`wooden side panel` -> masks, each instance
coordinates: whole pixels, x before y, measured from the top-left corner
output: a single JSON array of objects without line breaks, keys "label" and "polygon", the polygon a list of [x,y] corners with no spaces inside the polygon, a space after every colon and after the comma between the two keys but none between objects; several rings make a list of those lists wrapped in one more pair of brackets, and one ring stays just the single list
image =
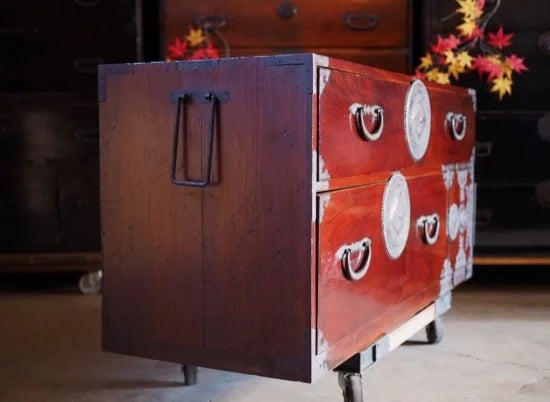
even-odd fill
[{"label": "wooden side panel", "polygon": [[[232,48],[255,47],[348,47],[352,44],[356,47],[408,47],[409,11],[408,0],[371,0],[367,2],[358,2],[353,0],[331,1],[307,0],[295,1],[296,14],[287,19],[280,18],[277,11],[280,0],[234,0],[229,2],[224,0],[194,1],[165,0],[163,13],[165,44],[171,43],[177,36],[182,37],[187,34],[189,26],[198,24],[206,18],[216,22],[220,21],[219,16],[224,16],[225,24],[220,30]],[[361,27],[370,27],[367,29],[354,29],[345,22],[347,15],[352,15],[351,25]]]},{"label": "wooden side panel", "polygon": [[221,61],[219,71],[208,80],[197,84],[229,91],[230,102],[220,106],[215,170],[218,179],[204,190],[203,214],[204,232],[203,246],[205,285],[205,348],[214,350],[227,351],[245,356],[257,356],[261,365],[247,368],[248,372],[294,379],[308,380],[310,368],[310,307],[311,181],[311,94],[307,93],[311,85],[311,54],[286,63],[282,57],[280,65],[267,58]]},{"label": "wooden side panel", "polygon": [[[132,353],[135,342],[154,342],[185,346],[202,347],[204,338],[203,327],[201,192],[195,189],[173,185],[170,179],[170,165],[175,114],[175,106],[170,103],[170,90],[190,86],[194,75],[183,75],[175,70],[175,65],[158,64],[145,66],[137,65],[125,73],[106,74],[106,100],[100,103],[101,137],[101,195],[104,272],[103,328],[104,346],[107,350]],[[200,106],[188,107],[188,135],[185,141],[190,149],[200,149],[201,129]],[[198,177],[201,173],[201,160],[200,151],[186,154],[189,174]]]}]

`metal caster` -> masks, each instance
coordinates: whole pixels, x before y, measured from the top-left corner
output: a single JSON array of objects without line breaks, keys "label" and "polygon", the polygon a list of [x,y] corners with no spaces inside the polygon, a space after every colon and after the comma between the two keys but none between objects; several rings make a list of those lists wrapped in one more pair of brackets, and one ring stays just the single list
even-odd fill
[{"label": "metal caster", "polygon": [[338,381],[343,393],[344,402],[363,402],[362,377],[361,373],[345,372],[338,372]]},{"label": "metal caster", "polygon": [[197,385],[198,368],[197,366],[187,365],[182,365],[182,371],[184,378],[184,385],[187,386]]},{"label": "metal caster", "polygon": [[444,333],[444,329],[443,320],[441,316],[437,316],[435,320],[426,326],[426,331],[427,339],[429,344],[437,344],[441,342],[443,338]]},{"label": "metal caster", "polygon": [[92,294],[98,294],[101,290],[102,274],[102,270],[97,270],[99,271],[90,272],[82,275],[79,280],[78,284],[80,292],[87,295]]}]

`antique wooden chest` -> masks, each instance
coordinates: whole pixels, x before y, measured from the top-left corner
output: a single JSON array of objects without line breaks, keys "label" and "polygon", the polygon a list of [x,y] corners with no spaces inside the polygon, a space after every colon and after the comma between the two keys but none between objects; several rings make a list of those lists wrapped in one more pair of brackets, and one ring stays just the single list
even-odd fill
[{"label": "antique wooden chest", "polygon": [[473,94],[465,89],[426,84],[411,77],[312,54],[221,59],[207,61],[109,65],[101,66],[99,74],[102,237],[104,262],[103,345],[106,350],[138,356],[311,383],[416,314],[471,275],[474,198],[473,166],[474,124]]}]

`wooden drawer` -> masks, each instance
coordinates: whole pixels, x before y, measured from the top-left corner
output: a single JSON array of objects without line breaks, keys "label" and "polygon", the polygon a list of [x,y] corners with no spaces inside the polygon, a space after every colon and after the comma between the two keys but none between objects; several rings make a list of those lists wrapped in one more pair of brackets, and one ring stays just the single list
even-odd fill
[{"label": "wooden drawer", "polygon": [[[330,348],[342,351],[351,346],[350,339],[359,339],[363,342],[373,341],[385,331],[389,331],[404,311],[402,304],[407,304],[409,309],[420,309],[440,293],[440,277],[447,250],[445,231],[446,193],[442,175],[438,174],[405,179],[399,174],[393,174],[391,179],[375,184],[320,194],[317,199],[320,214],[318,248],[318,353]],[[403,232],[406,243],[400,255],[396,256],[392,247],[385,241],[387,229],[399,233],[400,225],[408,226],[408,230]],[[397,205],[393,202],[389,183],[397,175],[407,182],[409,198],[397,198]],[[395,228],[383,229],[383,208],[389,206],[398,218],[385,221],[391,225],[398,224]],[[432,244],[428,244],[424,237],[424,218],[432,217],[436,213],[438,218],[431,218],[426,230]],[[399,203],[409,199],[409,213]],[[403,214],[401,222],[398,214]],[[368,327],[369,335],[364,334]]]},{"label": "wooden drawer", "polygon": [[[384,79],[382,75],[365,76],[327,68],[319,68],[319,182],[329,182],[330,189],[349,185],[351,180],[358,183],[365,183],[369,175],[403,169],[413,174],[417,174],[428,169],[439,169],[443,163],[468,160],[472,152],[474,141],[475,120],[471,97],[466,93],[460,96],[439,85],[426,85],[431,112],[430,130],[427,136],[427,143],[423,156],[412,149],[406,134],[406,111],[407,99],[412,98],[411,114],[414,114],[415,99],[413,86],[422,86],[416,81]],[[382,112],[364,116],[365,128],[374,134],[369,138],[365,135],[357,116],[357,107],[366,106],[373,108],[378,107]],[[453,137],[451,124],[447,117],[450,111],[457,120],[460,115],[465,116],[466,126],[455,122],[455,132],[458,136]]]},{"label": "wooden drawer", "polygon": [[0,83],[0,91],[11,93],[29,92],[80,91],[94,91],[97,85],[97,65],[103,63],[136,61],[136,38],[134,34],[114,29],[105,29],[95,35],[72,35],[68,38],[64,35],[32,35],[10,36],[0,41],[0,74],[4,78]]},{"label": "wooden drawer", "polygon": [[[520,184],[534,183],[550,178],[550,164],[548,160],[550,153],[550,113],[518,111],[520,112],[509,112],[481,113],[477,115],[479,132],[476,144],[476,179],[479,183],[490,184]],[[521,163],[513,163],[519,158]],[[528,156],[528,161],[524,159]]]},{"label": "wooden drawer", "polygon": [[[371,0],[367,2],[359,2],[352,0],[337,1],[297,0],[290,2],[270,0],[240,0],[228,2],[223,0],[195,1],[165,0],[163,12],[165,44],[169,44],[177,37],[185,36],[190,25],[200,25],[209,20],[219,24],[220,19],[224,21],[224,25],[220,30],[232,48],[297,47],[408,47],[409,8],[407,0]],[[286,5],[292,11],[292,3],[297,13],[289,18],[282,18],[279,13],[284,15],[283,10],[277,11]]]},{"label": "wooden drawer", "polygon": [[[46,4],[40,0],[29,0],[22,2],[4,2],[0,19],[0,39],[9,36],[43,36],[58,35],[70,39],[75,32],[85,32],[92,36],[103,32],[105,28],[114,27],[125,30],[129,33],[135,33],[135,0],[85,0],[51,1]],[[103,46],[109,42],[103,42]]]}]

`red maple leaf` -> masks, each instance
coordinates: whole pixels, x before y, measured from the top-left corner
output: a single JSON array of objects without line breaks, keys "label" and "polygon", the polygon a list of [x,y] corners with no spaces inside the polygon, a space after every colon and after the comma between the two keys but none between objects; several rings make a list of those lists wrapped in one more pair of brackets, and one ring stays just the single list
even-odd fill
[{"label": "red maple leaf", "polygon": [[431,46],[432,51],[435,53],[443,54],[447,51],[456,48],[460,44],[460,40],[452,33],[449,37],[445,38],[438,35],[437,38],[437,44]]},{"label": "red maple leaf", "polygon": [[517,57],[515,54],[511,54],[511,55],[506,57],[506,62],[509,66],[510,68],[516,72],[521,74],[524,71],[528,71],[528,69],[525,65],[524,62],[524,58]]},{"label": "red maple leaf", "polygon": [[497,34],[489,33],[488,32],[489,39],[488,41],[490,45],[491,45],[499,49],[510,46],[510,41],[514,34],[504,34],[503,28],[501,25],[499,29],[496,33]]},{"label": "red maple leaf", "polygon": [[486,0],[478,0],[477,5],[477,6],[479,10],[483,10],[485,6]]},{"label": "red maple leaf", "polygon": [[219,54],[218,49],[214,48],[214,47],[210,41],[205,49],[205,54],[211,59],[219,58]]},{"label": "red maple leaf", "polygon": [[198,49],[199,50],[194,51],[188,59],[189,60],[193,60],[210,59],[219,58],[219,53],[217,49],[213,47],[213,46],[210,42],[206,47]]},{"label": "red maple leaf", "polygon": [[470,36],[469,35],[468,39],[482,39],[483,37],[483,32],[478,25],[474,29],[474,30]]},{"label": "red maple leaf", "polygon": [[425,79],[426,77],[427,76],[418,69],[416,69],[415,72],[415,77],[419,79]]},{"label": "red maple leaf", "polygon": [[493,78],[501,77],[504,73],[504,66],[499,61],[487,58],[487,61],[485,65],[485,70],[488,74],[488,79],[487,77],[488,82],[491,82]]},{"label": "red maple leaf", "polygon": [[187,41],[183,41],[178,37],[176,37],[174,43],[170,45],[167,47],[168,53],[168,57],[171,59],[183,59],[187,50]]},{"label": "red maple leaf", "polygon": [[474,59],[470,68],[470,70],[477,70],[479,74],[480,77],[485,72],[486,60],[483,56],[477,55]]}]

